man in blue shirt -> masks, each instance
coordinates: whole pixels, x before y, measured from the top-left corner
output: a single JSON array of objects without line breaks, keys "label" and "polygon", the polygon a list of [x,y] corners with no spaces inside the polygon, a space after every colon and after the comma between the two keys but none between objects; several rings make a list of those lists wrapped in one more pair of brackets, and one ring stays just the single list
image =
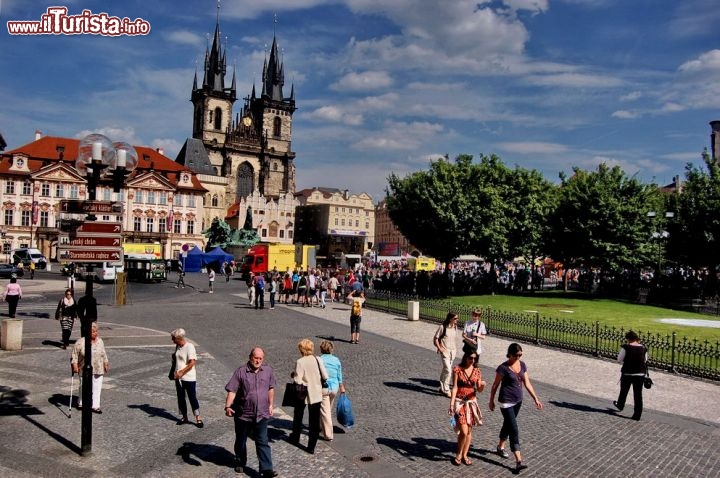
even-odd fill
[{"label": "man in blue shirt", "polygon": [[277,472],[273,470],[271,451],[268,440],[267,427],[269,421],[273,415],[273,407],[275,387],[275,379],[273,370],[269,365],[263,364],[264,352],[260,347],[254,347],[251,352],[247,364],[239,367],[233,374],[225,388],[227,392],[225,404],[225,415],[234,418],[236,439],[234,447],[235,457],[235,471],[239,473],[244,471],[247,460],[247,453],[246,442],[249,435],[253,433],[261,478],[277,476]]}]

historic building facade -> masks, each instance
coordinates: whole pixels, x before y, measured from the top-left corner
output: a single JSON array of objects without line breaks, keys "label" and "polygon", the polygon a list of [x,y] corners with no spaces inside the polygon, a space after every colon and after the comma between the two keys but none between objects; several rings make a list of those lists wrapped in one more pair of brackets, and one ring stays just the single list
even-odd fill
[{"label": "historic building facade", "polygon": [[[193,105],[192,138],[188,138],[176,161],[198,173],[202,185],[206,188],[204,224],[207,228],[215,217],[231,219],[239,207],[253,206],[254,227],[262,239],[263,225],[278,224],[278,236],[267,235],[268,242],[292,242],[292,237],[283,232],[287,218],[294,215],[296,203],[283,199],[295,192],[295,152],[291,150],[292,140],[293,113],[296,109],[294,90],[291,86],[290,96],[284,96],[284,67],[279,55],[277,41],[274,36],[270,53],[263,66],[262,87],[258,96],[254,85],[251,93],[244,98],[243,106],[233,115],[233,106],[237,99],[235,71],[228,87],[226,83],[227,65],[220,37],[220,25],[217,21],[211,49],[206,50],[202,83],[198,83],[198,74],[193,80],[191,99]],[[244,218],[245,210],[239,213]]]},{"label": "historic building facade", "polygon": [[375,207],[375,242],[374,251],[377,258],[399,256],[409,254],[416,251],[416,248],[410,244],[408,240],[400,232],[390,217],[385,200],[381,200]]},{"label": "historic building facade", "polygon": [[[75,169],[79,139],[46,136],[36,133],[35,141],[0,154],[0,232],[4,254],[17,247],[36,247],[50,260],[57,259],[57,245],[61,219],[85,219],[82,215],[69,215],[59,211],[62,200],[88,200],[87,179]],[[98,221],[122,222],[124,242],[158,243],[162,245],[164,258],[175,258],[185,244],[203,247],[205,239],[201,232],[201,222],[203,215],[203,200],[205,192],[195,173],[150,148],[135,146],[138,156],[137,167],[126,180],[124,189],[114,194],[109,174],[103,177],[97,189],[96,199],[100,201],[116,201],[123,204],[124,213],[115,215],[98,215]]]},{"label": "historic building facade", "polygon": [[295,238],[296,242],[318,245],[317,259],[319,264],[338,265],[348,261],[356,262],[373,247],[375,231],[375,211],[372,199],[367,193],[352,194],[347,190],[317,187],[298,191],[295,195],[300,204],[297,208],[296,217]]}]

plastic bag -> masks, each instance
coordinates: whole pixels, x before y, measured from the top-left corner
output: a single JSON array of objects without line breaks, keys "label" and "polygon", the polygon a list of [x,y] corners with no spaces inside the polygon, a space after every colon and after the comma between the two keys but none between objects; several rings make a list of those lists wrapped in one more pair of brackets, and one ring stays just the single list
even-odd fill
[{"label": "plastic bag", "polygon": [[337,400],[336,413],[338,422],[346,428],[350,428],[354,426],[355,422],[350,399],[344,394],[340,394]]}]

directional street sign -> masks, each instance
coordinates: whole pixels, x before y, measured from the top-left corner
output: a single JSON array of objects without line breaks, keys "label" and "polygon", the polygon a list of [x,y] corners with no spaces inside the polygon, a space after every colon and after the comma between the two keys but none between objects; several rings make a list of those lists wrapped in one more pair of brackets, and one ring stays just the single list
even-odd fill
[{"label": "directional street sign", "polygon": [[114,238],[116,234],[119,239],[122,229],[122,224],[119,222],[108,222],[84,221],[76,230],[76,236],[82,236],[88,233],[97,233],[107,235]]},{"label": "directional street sign", "polygon": [[60,248],[94,247],[120,247],[122,246],[120,237],[101,236],[95,237],[76,236],[75,238],[71,238],[68,236],[60,236],[59,243]]},{"label": "directional street sign", "polygon": [[103,262],[108,261],[112,262],[122,260],[123,256],[122,248],[99,248],[95,249],[87,248],[80,248],[62,249],[58,248],[59,260],[66,260],[77,263],[84,262]]},{"label": "directional street sign", "polygon": [[121,214],[123,211],[122,203],[109,201],[92,201],[70,200],[62,200],[60,203],[60,212],[64,213],[79,214]]}]

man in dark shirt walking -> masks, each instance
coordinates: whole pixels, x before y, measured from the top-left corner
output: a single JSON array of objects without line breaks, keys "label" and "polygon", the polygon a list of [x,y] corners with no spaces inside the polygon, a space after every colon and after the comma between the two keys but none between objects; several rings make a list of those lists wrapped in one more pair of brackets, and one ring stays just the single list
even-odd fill
[{"label": "man in dark shirt walking", "polygon": [[246,443],[248,436],[252,433],[254,439],[261,477],[273,477],[278,475],[273,469],[271,451],[268,440],[267,425],[273,414],[273,407],[275,387],[275,379],[273,370],[269,365],[263,364],[264,352],[261,348],[256,346],[251,351],[248,362],[237,369],[233,374],[225,388],[227,392],[225,404],[225,415],[234,418],[236,439],[234,447],[235,457],[235,471],[239,473],[244,471],[247,461],[247,450]]}]

